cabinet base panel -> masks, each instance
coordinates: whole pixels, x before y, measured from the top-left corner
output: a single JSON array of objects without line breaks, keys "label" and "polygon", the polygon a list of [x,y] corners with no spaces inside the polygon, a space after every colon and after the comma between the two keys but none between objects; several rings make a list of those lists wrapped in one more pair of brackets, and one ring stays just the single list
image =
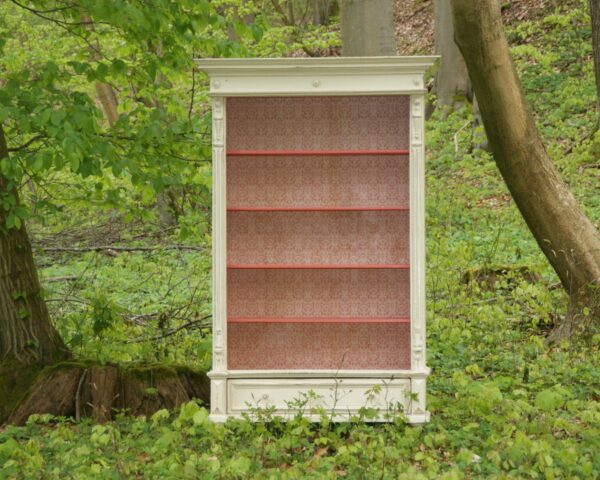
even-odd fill
[{"label": "cabinet base panel", "polygon": [[[425,414],[411,415],[406,415],[406,420],[409,425],[421,425],[430,422],[430,412],[426,412]],[[242,419],[244,418],[242,414],[232,414],[228,415],[216,414],[210,414],[208,419],[215,423],[225,423],[229,418],[234,419]],[[335,422],[345,422],[350,421],[352,415],[348,415],[348,413],[340,412],[336,412],[334,419]],[[376,418],[365,420],[366,423],[383,423],[390,422],[390,419],[380,417]],[[322,417],[315,415],[308,414],[303,416],[312,422],[320,422]],[[290,419],[291,415],[274,415],[286,421]]]},{"label": "cabinet base panel", "polygon": [[236,377],[233,371],[225,378],[219,375],[219,382],[225,380],[226,384],[220,405],[212,405],[210,419],[218,424],[224,422],[229,418],[239,418],[262,419],[276,417],[289,420],[300,412],[307,418],[313,421],[318,421],[324,416],[339,422],[347,421],[360,415],[364,408],[377,412],[375,416],[369,415],[363,421],[372,422],[389,422],[398,416],[405,416],[409,424],[420,424],[428,422],[430,415],[426,410],[424,394],[426,373],[416,371],[414,377],[405,371],[396,376],[368,377],[361,376],[351,377],[344,376],[325,378],[313,377],[280,378],[268,377],[258,378]]}]

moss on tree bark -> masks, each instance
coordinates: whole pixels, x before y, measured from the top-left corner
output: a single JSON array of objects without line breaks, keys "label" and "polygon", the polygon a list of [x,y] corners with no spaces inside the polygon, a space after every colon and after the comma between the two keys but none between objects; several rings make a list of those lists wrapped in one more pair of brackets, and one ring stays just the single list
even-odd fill
[{"label": "moss on tree bark", "polygon": [[[31,413],[44,413],[74,417],[91,416],[95,421],[102,422],[112,419],[116,411],[126,411],[134,415],[149,415],[161,408],[175,408],[194,397],[208,404],[210,383],[205,373],[181,366],[131,366],[99,365],[93,362],[72,360],[70,352],[53,326],[44,300],[41,295],[41,288],[27,231],[24,224],[11,228],[7,226],[8,209],[4,208],[4,202],[18,202],[18,190],[11,180],[0,175],[0,423],[24,424]],[[9,152],[3,130],[0,123],[0,159],[8,157]]]},{"label": "moss on tree bark", "polygon": [[195,398],[208,406],[210,398],[210,381],[205,373],[185,366],[141,365],[100,365],[90,361],[66,361],[39,369],[21,364],[11,375],[5,364],[0,364],[0,423],[23,425],[31,414],[50,414],[75,418],[90,417],[98,423],[112,420],[117,412],[124,412],[135,416],[144,415],[148,416],[160,409],[173,409]]}]

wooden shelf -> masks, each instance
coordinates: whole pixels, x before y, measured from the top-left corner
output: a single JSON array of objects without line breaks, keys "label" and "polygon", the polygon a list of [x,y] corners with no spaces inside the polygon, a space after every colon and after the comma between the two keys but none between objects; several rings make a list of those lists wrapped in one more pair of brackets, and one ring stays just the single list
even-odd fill
[{"label": "wooden shelf", "polygon": [[227,150],[227,156],[357,156],[380,155],[409,155],[409,150]]},{"label": "wooden shelf", "polygon": [[411,267],[407,264],[229,264],[226,268],[233,269],[408,269]]},{"label": "wooden shelf", "polygon": [[318,317],[272,318],[260,318],[238,317],[232,317],[228,319],[228,323],[410,323],[410,318],[379,318],[375,317],[357,318],[348,317],[346,318]]},{"label": "wooden shelf", "polygon": [[409,206],[382,206],[362,207],[356,206],[358,207],[228,207],[226,211],[235,212],[313,212],[324,212],[347,211],[409,211]]}]

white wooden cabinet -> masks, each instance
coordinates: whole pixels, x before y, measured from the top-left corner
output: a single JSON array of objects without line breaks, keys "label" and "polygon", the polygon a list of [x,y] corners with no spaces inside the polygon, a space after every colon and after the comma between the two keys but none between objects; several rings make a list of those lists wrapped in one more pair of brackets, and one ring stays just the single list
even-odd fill
[{"label": "white wooden cabinet", "polygon": [[364,407],[378,408],[382,422],[399,406],[412,424],[427,422],[425,337],[424,71],[433,64],[434,57],[253,59],[199,59],[198,66],[210,76],[213,122],[213,363],[211,378],[211,419],[219,422],[257,408],[273,406],[282,417],[293,414],[297,406],[289,403],[313,391],[308,406],[332,411],[336,420],[344,420]]}]

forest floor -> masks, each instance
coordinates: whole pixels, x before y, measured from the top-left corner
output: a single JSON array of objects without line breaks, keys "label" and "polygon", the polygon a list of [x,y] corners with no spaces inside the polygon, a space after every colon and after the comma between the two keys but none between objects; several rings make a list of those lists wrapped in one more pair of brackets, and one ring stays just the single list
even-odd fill
[{"label": "forest floor", "polygon": [[[325,411],[321,422],[311,423],[301,416],[285,424],[269,418],[269,412],[259,412],[259,422],[240,420],[217,426],[207,421],[207,410],[192,401],[173,413],[163,409],[149,418],[121,416],[105,425],[48,416],[33,416],[25,426],[0,428],[0,478],[99,478],[352,478],[449,479],[472,478],[600,478],[600,335],[585,344],[548,345],[545,337],[565,311],[566,297],[519,214],[488,152],[472,149],[474,132],[470,129],[471,111],[468,105],[443,119],[436,110],[427,124],[427,232],[428,364],[433,370],[427,387],[431,423],[416,427],[407,426],[401,418],[387,425],[368,424],[368,412],[347,423],[333,424]],[[106,362],[182,363],[201,369],[210,368],[210,241],[207,210],[187,211],[177,227],[164,228],[146,218],[132,218],[120,211],[90,211],[85,207],[57,212],[48,224],[31,226],[38,263],[56,326],[77,357]],[[541,11],[530,17],[516,18],[507,28],[513,54],[549,153],[591,219],[600,224],[600,136],[588,138],[596,119],[595,92],[587,1],[549,2],[514,2],[514,6],[539,3]],[[430,51],[431,36],[417,50]],[[429,10],[431,2],[412,2]]]},{"label": "forest floor", "polygon": [[[394,0],[394,16],[398,55],[426,55],[435,53],[434,22],[434,0]],[[505,26],[513,26],[525,20],[530,21],[543,17],[550,8],[557,8],[557,0],[510,0],[502,3],[503,19]]]}]

